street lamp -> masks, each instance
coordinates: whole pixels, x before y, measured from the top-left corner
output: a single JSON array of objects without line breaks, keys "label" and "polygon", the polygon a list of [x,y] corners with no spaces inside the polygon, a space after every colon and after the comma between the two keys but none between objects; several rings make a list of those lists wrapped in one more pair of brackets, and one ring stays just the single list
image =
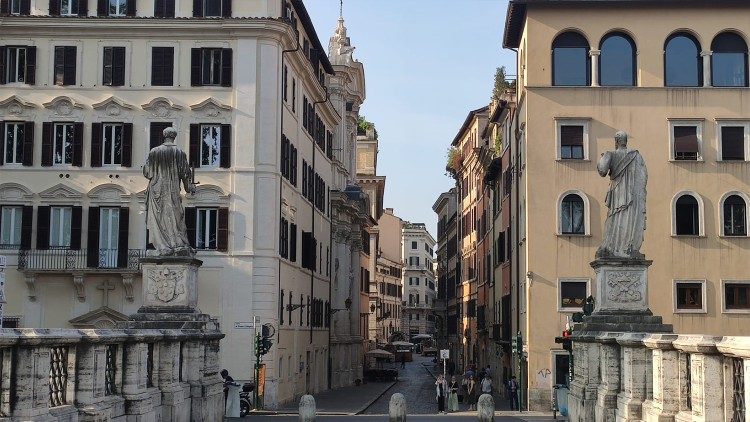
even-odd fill
[{"label": "street lamp", "polygon": [[330,309],[329,312],[330,315],[332,315],[340,311],[348,310],[350,309],[352,304],[352,300],[349,298],[347,298],[344,303],[345,304],[345,308],[334,309]]}]

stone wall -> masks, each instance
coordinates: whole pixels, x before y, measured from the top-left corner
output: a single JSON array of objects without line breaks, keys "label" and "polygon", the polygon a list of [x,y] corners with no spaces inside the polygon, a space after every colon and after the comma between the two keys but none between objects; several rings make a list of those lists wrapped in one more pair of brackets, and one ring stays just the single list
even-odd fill
[{"label": "stone wall", "polygon": [[571,422],[610,421],[641,421],[658,422],[675,421],[712,422],[724,421],[729,422],[750,420],[750,412],[747,405],[750,400],[750,337],[715,337],[711,336],[610,332],[582,333],[574,338],[574,374],[568,402]]},{"label": "stone wall", "polygon": [[219,373],[219,342],[224,335],[217,331],[181,330],[79,330],[57,329],[1,329],[0,334],[0,421],[221,421],[224,413],[224,401],[222,383]]}]

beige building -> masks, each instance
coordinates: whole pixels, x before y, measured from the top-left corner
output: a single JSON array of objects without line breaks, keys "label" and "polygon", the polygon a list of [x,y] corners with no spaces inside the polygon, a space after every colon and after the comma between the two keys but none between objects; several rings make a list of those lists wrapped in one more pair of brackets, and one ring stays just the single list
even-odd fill
[{"label": "beige building", "polygon": [[564,382],[568,364],[567,355],[553,341],[565,327],[566,322],[595,288],[590,263],[599,244],[607,209],[604,199],[610,181],[598,176],[595,162],[604,151],[614,148],[613,135],[619,129],[630,133],[629,147],[641,151],[649,170],[646,236],[642,251],[653,263],[649,271],[649,307],[682,334],[750,335],[750,291],[748,222],[750,139],[747,36],[750,32],[750,4],[732,1],[584,1],[512,0],[505,24],[504,47],[518,50],[518,114],[513,130],[515,142],[512,155],[514,199],[520,225],[513,237],[513,289],[518,289],[517,320],[513,329],[521,329],[528,362],[521,375],[528,388],[528,404],[531,409],[548,409],[552,384]]},{"label": "beige building", "polygon": [[388,342],[391,334],[400,330],[402,314],[402,298],[403,294],[402,277],[404,266],[401,259],[402,247],[402,232],[403,220],[396,216],[392,208],[386,208],[378,221],[378,233],[375,251],[372,256],[376,258],[376,272],[372,274],[370,288],[370,340],[378,344]]},{"label": "beige building", "polygon": [[[108,327],[134,313],[143,301],[139,257],[145,255],[148,243],[143,214],[145,181],[140,172],[149,149],[159,143],[162,130],[169,125],[179,129],[178,144],[189,154],[199,186],[196,195],[186,197],[188,234],[203,262],[199,277],[200,310],[217,317],[226,338],[222,344],[221,362],[237,380],[252,379],[253,329],[247,329],[254,318],[277,328],[271,352],[265,356],[265,405],[272,408],[299,395],[327,389],[330,371],[331,275],[332,262],[330,192],[353,182],[353,126],[341,124],[344,117],[355,120],[346,103],[364,100],[361,66],[343,61],[334,72],[301,0],[271,0],[137,1],[26,1],[12,1],[0,20],[0,114],[3,124],[0,182],[2,254],[8,256],[6,326],[35,327]],[[347,370],[350,374],[362,366],[350,350],[345,350]],[[334,74],[341,79],[333,85],[347,92],[328,99],[327,86]],[[341,341],[354,343],[347,330]]]},{"label": "beige building", "polygon": [[436,242],[423,223],[417,223],[403,222],[402,241],[403,252],[402,259],[404,266],[402,278],[403,294],[403,306],[401,330],[409,337],[419,334],[436,334],[435,314],[434,312],[437,295],[436,279],[434,270]]}]

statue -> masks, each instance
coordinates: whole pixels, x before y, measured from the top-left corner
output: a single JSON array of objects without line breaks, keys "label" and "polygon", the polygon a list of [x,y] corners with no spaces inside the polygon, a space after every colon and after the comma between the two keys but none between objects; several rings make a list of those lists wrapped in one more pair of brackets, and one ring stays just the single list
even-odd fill
[{"label": "statue", "polygon": [[606,196],[605,202],[609,209],[606,219],[603,240],[596,254],[596,258],[613,258],[643,260],[645,256],[639,252],[643,242],[646,225],[646,188],[648,176],[645,162],[637,150],[631,150],[627,148],[628,134],[619,130],[615,136],[616,149],[602,154],[597,166],[599,174],[603,177],[610,176],[611,184]]},{"label": "statue", "polygon": [[175,145],[174,140],[177,135],[176,129],[170,127],[163,131],[164,142],[150,151],[146,162],[143,168],[143,175],[149,180],[146,202],[146,219],[150,240],[154,244],[158,256],[186,256],[191,257],[195,254],[188,240],[185,219],[185,215],[181,200],[181,192],[180,183],[184,186],[185,191],[191,194],[195,194],[195,185],[186,154]]}]

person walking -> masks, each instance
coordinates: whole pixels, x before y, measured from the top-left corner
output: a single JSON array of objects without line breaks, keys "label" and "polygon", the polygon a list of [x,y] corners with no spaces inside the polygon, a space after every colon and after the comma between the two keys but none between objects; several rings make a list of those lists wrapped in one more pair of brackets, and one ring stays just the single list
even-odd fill
[{"label": "person walking", "polygon": [[467,401],[469,405],[469,411],[473,411],[476,410],[477,398],[477,386],[473,375],[470,375],[467,384]]},{"label": "person walking", "polygon": [[448,394],[448,385],[446,381],[442,375],[438,375],[437,379],[435,383],[436,387],[436,395],[438,406],[438,413],[445,413],[445,404],[446,398]]},{"label": "person walking", "polygon": [[449,384],[449,394],[448,407],[448,411],[455,412],[459,411],[458,404],[459,384],[457,381],[455,376],[452,376],[451,381]]},{"label": "person walking", "polygon": [[518,388],[518,384],[515,376],[511,376],[510,380],[508,382],[508,390],[511,410],[520,410],[518,400],[518,394],[517,392]]},{"label": "person walking", "polygon": [[405,369],[406,359],[406,355],[404,354],[402,354],[401,363],[401,369]]}]

